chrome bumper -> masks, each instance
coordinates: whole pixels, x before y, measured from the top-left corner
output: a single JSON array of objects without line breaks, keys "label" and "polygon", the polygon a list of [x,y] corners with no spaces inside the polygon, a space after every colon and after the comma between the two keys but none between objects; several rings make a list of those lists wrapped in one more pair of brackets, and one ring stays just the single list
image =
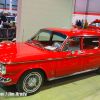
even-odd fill
[{"label": "chrome bumper", "polygon": [[7,82],[13,81],[9,78],[4,78],[0,76],[0,82],[5,83],[9,83]]}]

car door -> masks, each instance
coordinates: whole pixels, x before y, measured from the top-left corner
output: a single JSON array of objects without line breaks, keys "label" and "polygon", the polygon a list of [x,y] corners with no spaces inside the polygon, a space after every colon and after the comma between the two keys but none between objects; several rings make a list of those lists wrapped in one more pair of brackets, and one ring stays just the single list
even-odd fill
[{"label": "car door", "polygon": [[63,76],[64,75],[71,74],[77,72],[83,71],[84,65],[84,53],[83,52],[81,43],[82,41],[81,37],[71,37],[73,38],[69,38],[69,40],[66,44],[63,49],[63,51],[59,52],[58,51],[57,58],[58,56],[56,71],[56,77]]},{"label": "car door", "polygon": [[85,55],[85,65],[84,70],[92,69],[100,67],[100,47],[99,43],[100,45],[100,41],[99,37],[84,37],[83,40],[83,51]]}]

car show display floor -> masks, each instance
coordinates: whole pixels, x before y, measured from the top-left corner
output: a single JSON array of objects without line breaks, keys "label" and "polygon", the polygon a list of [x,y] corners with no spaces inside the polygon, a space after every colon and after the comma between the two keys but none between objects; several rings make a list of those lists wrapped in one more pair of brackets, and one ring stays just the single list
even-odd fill
[{"label": "car show display floor", "polygon": [[[90,72],[78,75],[72,76],[65,78],[52,81],[48,82],[45,82],[44,84],[39,91],[39,92],[33,95],[29,96],[15,96],[17,95],[13,96],[9,95],[10,96],[0,96],[0,100],[100,100],[100,75],[98,75],[95,71],[91,71],[93,72]],[[10,93],[16,94],[17,91],[14,84],[14,86],[5,86],[1,83],[0,82],[0,95],[2,95],[1,93],[6,94],[12,94]]]}]

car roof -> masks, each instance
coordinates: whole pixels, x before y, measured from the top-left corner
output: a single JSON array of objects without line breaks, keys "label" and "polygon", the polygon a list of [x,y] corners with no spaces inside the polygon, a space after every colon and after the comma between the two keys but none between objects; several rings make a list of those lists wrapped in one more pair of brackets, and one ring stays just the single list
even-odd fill
[{"label": "car roof", "polygon": [[98,19],[97,19],[92,22],[97,23],[95,22],[100,23],[100,20]]},{"label": "car roof", "polygon": [[70,37],[73,36],[88,36],[86,35],[91,36],[100,36],[100,31],[98,30],[89,29],[85,29],[71,28],[44,28],[42,29],[53,31],[59,32],[64,34]]}]

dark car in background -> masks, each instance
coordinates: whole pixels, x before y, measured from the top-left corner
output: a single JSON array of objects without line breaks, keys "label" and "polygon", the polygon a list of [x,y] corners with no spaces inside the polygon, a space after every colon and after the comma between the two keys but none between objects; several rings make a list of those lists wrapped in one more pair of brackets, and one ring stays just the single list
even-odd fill
[{"label": "dark car in background", "polygon": [[1,23],[1,15],[0,17],[0,25]]},{"label": "dark car in background", "polygon": [[[10,21],[15,21],[15,16],[6,16],[8,22],[10,23]],[[1,15],[0,17],[0,25],[1,23]]]},{"label": "dark car in background", "polygon": [[8,22],[13,21],[15,21],[15,16],[6,16]]}]

